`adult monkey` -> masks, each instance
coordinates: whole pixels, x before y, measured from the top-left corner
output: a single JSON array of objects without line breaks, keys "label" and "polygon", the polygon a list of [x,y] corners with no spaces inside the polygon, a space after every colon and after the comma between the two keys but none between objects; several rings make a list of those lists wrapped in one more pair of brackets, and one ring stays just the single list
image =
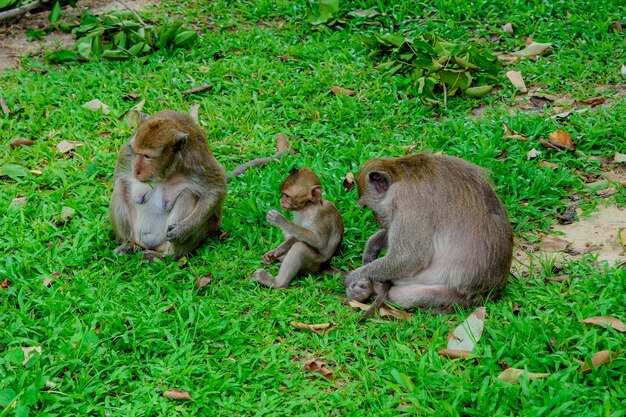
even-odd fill
[{"label": "adult monkey", "polygon": [[[359,195],[359,205],[371,208],[381,229],[368,240],[363,256],[363,266],[348,273],[344,281],[348,298],[362,302],[378,292],[376,304],[380,305],[384,301],[385,293],[389,300],[405,308],[433,308],[444,311],[454,304],[467,306],[479,303],[488,296],[497,297],[506,284],[512,258],[512,229],[503,205],[489,184],[482,169],[461,159],[449,156],[422,153],[406,157],[375,159],[364,164],[356,178]],[[386,255],[379,258],[380,253],[386,249]]]},{"label": "adult monkey", "polygon": [[[165,110],[151,116],[138,112],[138,128],[121,150],[114,175],[113,193],[110,204],[110,219],[117,241],[122,244],[114,251],[119,254],[141,249],[145,258],[150,260],[156,257],[170,256],[177,258],[191,252],[212,233],[217,231],[222,223],[222,208],[227,192],[227,185],[229,181],[223,168],[214,157],[203,133],[188,114]],[[282,156],[286,149],[271,157],[254,160],[234,170],[231,176],[239,175],[248,168],[261,165]]]}]

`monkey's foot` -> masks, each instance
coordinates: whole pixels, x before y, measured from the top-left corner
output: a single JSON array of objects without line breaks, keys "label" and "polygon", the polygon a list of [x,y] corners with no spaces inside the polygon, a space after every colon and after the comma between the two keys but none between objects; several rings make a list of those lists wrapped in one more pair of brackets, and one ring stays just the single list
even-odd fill
[{"label": "monkey's foot", "polygon": [[161,253],[156,251],[150,250],[144,250],[142,253],[142,259],[147,261],[150,265],[151,264],[153,263],[155,259],[164,259],[164,255]]},{"label": "monkey's foot", "polygon": [[253,273],[251,279],[256,282],[265,286],[272,288],[280,288],[278,285],[277,287],[274,277],[269,274],[263,269],[259,269]]},{"label": "monkey's foot", "polygon": [[135,253],[139,250],[138,246],[132,243],[126,243],[117,247],[113,252],[117,255],[124,255],[128,253]]},{"label": "monkey's foot", "polygon": [[372,282],[368,279],[362,279],[355,281],[348,281],[346,288],[346,294],[348,299],[363,302],[370,298],[373,294],[373,287]]}]

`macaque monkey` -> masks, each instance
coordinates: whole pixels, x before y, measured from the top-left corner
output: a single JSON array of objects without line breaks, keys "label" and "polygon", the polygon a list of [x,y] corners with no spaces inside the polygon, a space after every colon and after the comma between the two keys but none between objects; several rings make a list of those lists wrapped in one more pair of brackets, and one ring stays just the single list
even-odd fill
[{"label": "macaque monkey", "polygon": [[[348,298],[352,300],[363,301],[378,293],[376,302],[366,314],[371,314],[376,305],[380,307],[386,296],[392,302],[404,308],[433,308],[444,312],[452,305],[471,306],[490,296],[496,298],[506,285],[512,259],[512,229],[504,207],[487,180],[482,169],[456,157],[421,153],[400,158],[387,158],[371,160],[363,165],[356,178],[359,196],[358,205],[372,209],[380,230],[367,241],[363,256],[363,266],[348,273],[344,281]],[[378,257],[386,249],[386,255]]]},{"label": "macaque monkey", "polygon": [[267,221],[271,224],[280,228],[285,238],[284,242],[274,249],[267,252],[263,255],[264,264],[268,265],[273,259],[282,262],[278,275],[274,277],[270,275],[264,270],[260,269],[254,272],[252,279],[260,284],[273,288],[286,288],[295,276],[302,274],[314,274],[329,266],[329,261],[342,241],[344,232],[342,216],[336,206],[322,197],[322,186],[317,176],[312,171],[303,168],[294,170],[289,174],[280,187],[282,195],[280,202],[281,207],[285,210],[294,212],[294,221],[290,222],[282,214],[275,210],[270,210],[267,215]]},{"label": "macaque monkey", "polygon": [[[121,150],[114,175],[113,193],[110,204],[110,219],[117,241],[122,244],[115,251],[119,254],[142,249],[144,258],[151,260],[157,257],[169,256],[177,258],[191,252],[212,233],[217,232],[222,223],[222,208],[227,192],[228,179],[223,168],[214,157],[203,133],[189,115],[172,111],[163,111],[151,116],[139,113],[139,124],[135,132]],[[246,164],[246,168],[267,163],[272,158],[264,158],[256,165],[255,160]],[[239,175],[245,170],[240,167],[234,175]]]}]

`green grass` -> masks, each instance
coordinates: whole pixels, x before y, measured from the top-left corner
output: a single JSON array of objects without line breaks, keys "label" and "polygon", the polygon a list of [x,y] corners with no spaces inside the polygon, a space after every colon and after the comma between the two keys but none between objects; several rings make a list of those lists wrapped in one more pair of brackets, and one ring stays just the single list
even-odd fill
[{"label": "green grass", "polygon": [[[578,322],[586,317],[608,315],[626,320],[626,269],[598,263],[591,256],[561,266],[572,279],[564,284],[544,281],[551,268],[532,270],[528,278],[513,278],[501,301],[488,303],[485,333],[468,361],[439,358],[449,332],[470,313],[461,309],[445,316],[416,311],[410,322],[371,320],[363,323],[346,302],[339,277],[300,277],[285,292],[261,288],[247,278],[262,265],[261,255],[282,240],[279,231],[265,223],[266,211],[278,207],[278,184],[292,166],[308,166],[321,175],[325,196],[336,203],[344,216],[347,237],[333,265],[341,268],[358,267],[366,239],[376,229],[372,215],[356,207],[356,191],[344,192],[342,178],[372,157],[403,155],[408,145],[463,157],[490,170],[518,237],[533,237],[547,230],[573,194],[583,196],[582,207],[589,210],[600,201],[586,189],[580,173],[601,171],[600,159],[626,152],[626,99],[614,87],[604,94],[610,104],[559,120],[513,110],[515,91],[502,74],[502,87],[481,101],[451,98],[446,109],[423,106],[405,78],[381,76],[360,36],[391,32],[415,34],[431,31],[456,42],[480,41],[485,48],[501,51],[521,50],[526,37],[555,44],[550,56],[509,66],[523,72],[527,85],[579,100],[591,97],[602,87],[625,83],[619,69],[626,61],[624,34],[608,33],[610,22],[624,18],[626,7],[618,0],[599,2],[480,1],[473,5],[443,0],[423,2],[354,1],[346,9],[376,7],[380,26],[364,26],[359,18],[340,28],[314,30],[305,21],[317,12],[313,2],[265,1],[164,2],[146,16],[162,22],[166,15],[197,27],[202,37],[193,50],[158,53],[141,62],[97,62],[66,66],[45,65],[39,56],[23,59],[21,69],[0,73],[0,90],[12,113],[0,119],[0,166],[11,162],[43,173],[14,179],[1,177],[0,282],[7,277],[10,287],[0,291],[0,406],[1,416],[147,416],[254,415],[625,416],[626,354],[611,364],[580,374],[575,359],[588,360],[597,350],[625,351],[624,335],[613,330],[586,326]],[[136,103],[122,100],[127,93],[140,93],[150,114],[165,108],[186,111],[191,103],[199,103],[201,123],[215,155],[229,171],[248,159],[273,153],[276,133],[287,134],[298,154],[245,174],[230,184],[223,229],[230,234],[222,243],[212,238],[181,267],[175,262],[146,265],[136,256],[116,257],[107,212],[117,151],[131,132],[118,118]],[[554,152],[540,147],[538,140],[562,128],[574,137],[579,153]],[[513,367],[551,374],[548,378],[511,385],[497,379],[503,360]],[[291,321],[340,324],[325,337],[289,327]],[[303,370],[304,361],[316,358],[326,363],[336,378],[331,382]],[[110,116],[94,113],[80,106],[95,97],[112,107]],[[560,165],[554,172],[525,157],[533,147],[543,151],[541,159]],[[173,387],[189,391],[193,401],[177,402],[161,395]],[[64,139],[85,142],[68,155],[57,154],[55,144]],[[503,138],[502,123],[530,137],[528,143]],[[8,141],[19,136],[36,140],[36,145],[9,150]],[[183,96],[180,91],[211,82],[215,89],[199,95]],[[22,347],[41,346],[42,352],[24,365]],[[55,222],[65,205],[77,211],[67,225]],[[358,91],[354,98],[329,93],[334,84]],[[626,190],[620,185],[609,203],[626,204]],[[210,273],[214,278],[208,287],[197,289],[196,279]],[[484,117],[472,118],[472,109],[482,103],[487,105]],[[24,207],[10,205],[20,192],[28,199]],[[511,37],[499,28],[510,21],[517,32]],[[502,35],[498,43],[480,40],[492,34]],[[512,314],[512,303],[519,303],[520,315]],[[45,278],[56,280],[49,288],[42,284]],[[494,158],[506,149],[507,159]]]}]

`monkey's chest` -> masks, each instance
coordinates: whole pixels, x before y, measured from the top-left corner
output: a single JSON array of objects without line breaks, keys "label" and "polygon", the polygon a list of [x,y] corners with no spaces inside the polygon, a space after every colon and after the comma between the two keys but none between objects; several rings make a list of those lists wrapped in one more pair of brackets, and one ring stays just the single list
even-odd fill
[{"label": "monkey's chest", "polygon": [[170,215],[176,204],[176,200],[182,191],[179,187],[169,187],[157,184],[150,185],[145,183],[137,182],[131,188],[131,198],[135,207],[135,211],[134,234],[141,246],[151,249],[157,247],[166,241],[165,236],[169,222]]}]

